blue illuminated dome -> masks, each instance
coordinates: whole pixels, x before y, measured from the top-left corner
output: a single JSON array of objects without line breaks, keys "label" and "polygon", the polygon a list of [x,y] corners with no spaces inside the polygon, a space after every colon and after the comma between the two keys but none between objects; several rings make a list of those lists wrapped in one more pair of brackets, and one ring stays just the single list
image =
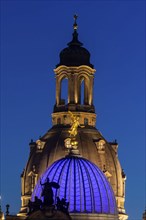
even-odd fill
[{"label": "blue illuminated dome", "polygon": [[[110,214],[114,215],[117,214],[117,210],[115,198],[113,191],[107,179],[101,170],[94,164],[85,158],[72,156],[69,156],[56,161],[52,164],[44,173],[41,178],[43,184],[49,176],[50,181],[57,182],[61,186],[57,190],[53,188],[54,195],[54,199],[56,202],[56,197],[65,198],[69,203],[69,213],[99,213]],[[32,199],[33,201],[35,196],[41,199],[42,188],[40,184],[40,179],[36,186],[32,195]]]}]

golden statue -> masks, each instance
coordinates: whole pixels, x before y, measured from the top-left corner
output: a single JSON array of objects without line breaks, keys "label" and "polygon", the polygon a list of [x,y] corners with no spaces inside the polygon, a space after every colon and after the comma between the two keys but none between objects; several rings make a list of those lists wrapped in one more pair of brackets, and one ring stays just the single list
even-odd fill
[{"label": "golden statue", "polygon": [[67,150],[68,148],[71,154],[72,150],[75,150],[78,155],[80,153],[77,150],[78,146],[78,142],[76,140],[75,136],[76,136],[78,132],[77,131],[78,127],[84,128],[83,127],[85,126],[81,126],[79,122],[79,117],[74,115],[73,114],[71,111],[68,111],[68,112],[70,115],[72,123],[71,121],[71,127],[68,132],[69,132],[70,136],[71,137],[69,137],[64,140],[65,144],[65,148],[66,146]]},{"label": "golden statue", "polygon": [[73,114],[71,111],[68,111],[71,117],[72,123],[71,127],[69,131],[70,135],[71,136],[75,137],[76,136],[78,132],[77,131],[78,126],[83,127],[85,126],[81,126],[79,122],[79,117],[74,115]]}]

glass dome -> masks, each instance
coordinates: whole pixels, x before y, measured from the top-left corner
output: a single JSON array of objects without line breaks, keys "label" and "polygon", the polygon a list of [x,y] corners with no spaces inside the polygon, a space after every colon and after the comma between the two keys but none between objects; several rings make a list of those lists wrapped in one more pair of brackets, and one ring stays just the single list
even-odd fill
[{"label": "glass dome", "polygon": [[[49,176],[50,181],[57,182],[60,186],[59,190],[53,188],[54,196],[54,201],[56,201],[57,195],[60,199],[65,198],[68,203],[69,201],[69,213],[92,213],[117,214],[117,210],[115,198],[113,191],[107,179],[101,170],[94,164],[85,158],[72,156],[69,156],[54,162],[44,173],[41,178],[41,182],[44,183]],[[33,192],[31,200],[33,201],[35,196],[41,199],[42,186],[40,184],[40,180],[39,180]]]}]

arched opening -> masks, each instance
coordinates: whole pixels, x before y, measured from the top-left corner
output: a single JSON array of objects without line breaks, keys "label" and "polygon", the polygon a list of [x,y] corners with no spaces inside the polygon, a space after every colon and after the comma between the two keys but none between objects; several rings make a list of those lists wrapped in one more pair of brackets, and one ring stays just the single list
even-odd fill
[{"label": "arched opening", "polygon": [[61,85],[60,96],[60,104],[63,105],[67,104],[68,102],[68,79],[67,78],[63,78],[61,81]]},{"label": "arched opening", "polygon": [[85,100],[85,83],[84,79],[82,79],[81,86],[81,105],[83,105]]},{"label": "arched opening", "polygon": [[83,105],[85,101],[85,81],[83,77],[82,76],[79,80],[79,91],[78,92],[79,104]]}]

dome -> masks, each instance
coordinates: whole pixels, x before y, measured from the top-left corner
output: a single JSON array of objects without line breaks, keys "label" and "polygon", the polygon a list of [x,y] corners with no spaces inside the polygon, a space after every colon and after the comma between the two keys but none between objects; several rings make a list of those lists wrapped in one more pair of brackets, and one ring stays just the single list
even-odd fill
[{"label": "dome", "polygon": [[93,66],[90,62],[90,54],[88,50],[81,46],[84,45],[79,41],[78,40],[78,34],[76,30],[74,30],[72,42],[68,43],[68,47],[64,49],[60,52],[60,62],[57,66],[57,67],[61,65],[70,66],[75,66],[86,65],[91,67],[92,69],[93,67]]},{"label": "dome", "polygon": [[[98,213],[117,215],[117,210],[115,198],[113,191],[107,179],[101,170],[94,164],[85,158],[72,156],[68,156],[54,162],[44,173],[41,178],[41,182],[44,183],[49,176],[50,181],[59,183],[60,187],[58,190],[53,188],[54,196],[54,200],[56,200],[57,195],[60,199],[65,198],[68,203],[69,201],[69,213]],[[32,197],[32,202],[35,196],[41,199],[42,188],[40,184],[40,180],[39,180],[33,192]]]},{"label": "dome", "polygon": [[[118,202],[123,199],[123,184],[122,171],[121,166],[119,162],[117,151],[113,145],[107,141],[105,139],[101,133],[97,129],[90,126],[86,126],[85,128],[78,128],[77,141],[78,139],[78,148],[81,155],[98,166],[100,170],[104,170],[103,169],[105,165],[107,171],[112,175],[109,178],[111,185]],[[69,126],[65,126],[57,125],[59,126],[54,126],[49,130],[41,137],[42,147],[40,150],[38,145],[37,147],[36,141],[30,144],[30,153],[29,157],[23,176],[24,182],[25,182],[23,191],[24,195],[32,195],[30,180],[30,175],[35,165],[35,172],[39,179],[45,171],[56,161],[66,156],[66,150],[64,145],[64,141],[68,136],[68,132]],[[98,149],[100,141],[98,140],[104,140],[105,142],[104,147],[104,151],[100,151],[100,149]],[[118,203],[117,204],[119,208],[120,212],[122,212],[121,203]],[[124,208],[123,211],[124,214]]]}]

